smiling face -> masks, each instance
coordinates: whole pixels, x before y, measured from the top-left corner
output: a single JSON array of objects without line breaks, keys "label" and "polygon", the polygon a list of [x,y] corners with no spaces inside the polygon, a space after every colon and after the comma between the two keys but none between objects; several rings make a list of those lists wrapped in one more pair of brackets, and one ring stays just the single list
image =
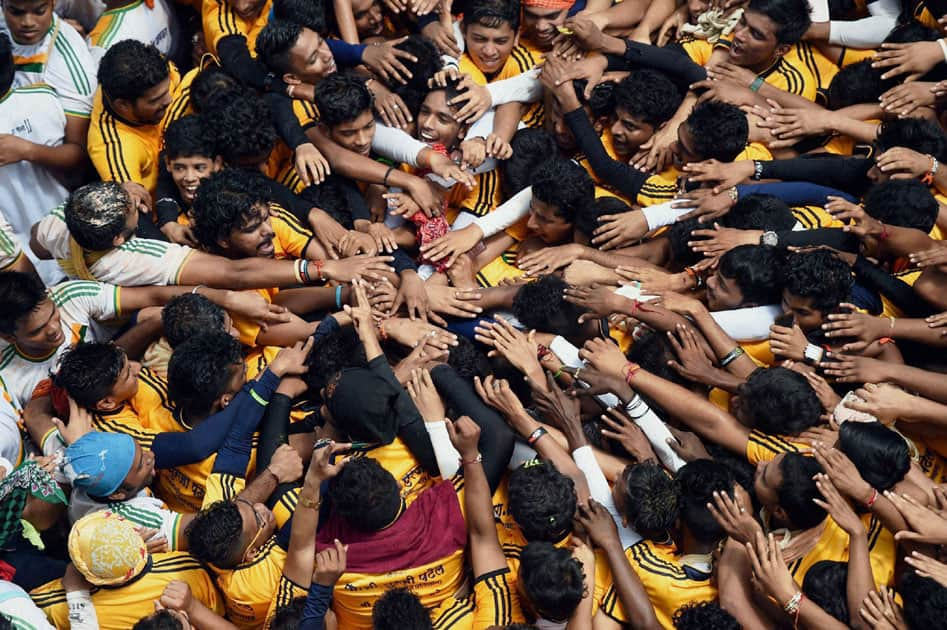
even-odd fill
[{"label": "smiling face", "polygon": [[729,60],[736,65],[747,68],[756,72],[761,72],[774,62],[779,55],[783,54],[788,50],[788,46],[779,43],[776,36],[777,26],[769,17],[759,12],[751,10],[746,10],[737,25],[733,32],[733,38],[729,53]]},{"label": "smiling face", "polygon": [[301,82],[315,85],[323,78],[336,71],[336,65],[333,56],[325,39],[314,31],[304,27],[288,55],[289,66],[292,70],[292,75]]},{"label": "smiling face", "polygon": [[53,0],[3,0],[2,5],[4,18],[13,40],[20,45],[33,45],[39,43],[50,29],[53,21]]},{"label": "smiling face", "polygon": [[170,92],[170,78],[167,78],[146,91],[139,97],[130,102],[118,98],[114,104],[121,115],[143,124],[152,125],[160,123],[172,100]]},{"label": "smiling face", "polygon": [[791,294],[788,290],[784,290],[782,303],[783,311],[792,315],[794,325],[798,325],[803,332],[807,332],[819,329],[823,323],[825,318],[823,311],[814,308],[812,298],[798,296]]},{"label": "smiling face", "polygon": [[467,51],[476,66],[486,75],[492,75],[500,71],[510,55],[517,42],[517,36],[509,22],[504,22],[496,27],[489,27],[476,23],[465,26],[465,38]]},{"label": "smiling face", "polygon": [[382,6],[379,0],[353,0],[352,5],[352,9],[358,34],[361,39],[380,36],[384,30],[384,18]]},{"label": "smiling face", "polygon": [[735,309],[745,305],[743,293],[735,279],[726,277],[718,269],[714,274],[707,279],[706,297],[709,310],[716,311]]},{"label": "smiling face", "polygon": [[2,335],[7,342],[15,344],[24,353],[31,356],[47,356],[57,349],[66,341],[65,334],[62,329],[60,312],[53,301],[47,298],[40,302],[29,314],[17,321],[13,335]]},{"label": "smiling face", "polygon": [[375,132],[375,120],[371,110],[366,110],[354,119],[330,127],[330,137],[338,144],[354,152],[364,156],[369,156],[371,152],[372,142]]},{"label": "smiling face", "polygon": [[417,122],[418,138],[424,142],[442,144],[450,150],[463,139],[463,127],[454,116],[454,109],[447,104],[447,94],[444,89],[430,91],[420,106]]},{"label": "smiling face", "polygon": [[219,243],[220,247],[228,257],[236,259],[256,257],[273,258],[275,254],[275,250],[273,242],[275,235],[270,222],[270,212],[269,207],[260,207],[255,206],[252,214],[243,217],[243,223],[241,227],[231,232],[228,238]]},{"label": "smiling face", "polygon": [[222,169],[222,158],[212,158],[201,156],[180,156],[172,159],[166,157],[165,164],[184,203],[189,206],[193,204],[197,189],[201,181]]},{"label": "smiling face", "polygon": [[139,362],[129,360],[126,355],[123,359],[123,364],[118,376],[109,394],[99,403],[99,407],[106,410],[117,408],[137,394],[139,386],[139,375],[142,367]]},{"label": "smiling face", "polygon": [[564,24],[568,14],[568,9],[552,9],[533,6],[523,6],[522,13],[522,23],[523,37],[534,44],[542,50],[547,51],[552,48],[553,40],[558,33],[556,27]]}]

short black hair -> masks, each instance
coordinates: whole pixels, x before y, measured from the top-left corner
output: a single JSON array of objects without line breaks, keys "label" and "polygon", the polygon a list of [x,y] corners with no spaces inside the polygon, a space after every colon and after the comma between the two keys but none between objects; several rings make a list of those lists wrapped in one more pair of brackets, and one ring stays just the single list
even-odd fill
[{"label": "short black hair", "polygon": [[238,93],[242,91],[241,84],[233,77],[216,64],[210,64],[201,70],[197,74],[192,80],[189,94],[191,103],[197,112],[209,111],[216,114],[214,105],[218,99],[225,101],[230,93]]},{"label": "short black hair", "polygon": [[941,163],[947,161],[947,135],[937,123],[919,118],[894,118],[882,122],[874,143],[875,157],[892,148],[899,147],[905,147],[919,153],[934,156]]},{"label": "short black hair", "polygon": [[163,307],[161,315],[164,335],[172,349],[194,336],[207,332],[215,332],[224,331],[225,315],[224,309],[203,295],[191,293],[187,293],[173,298]]},{"label": "short black hair", "polygon": [[386,470],[375,460],[369,457],[359,457],[347,463],[340,473],[330,483],[328,495],[334,510],[354,529],[365,532],[379,531],[393,522],[397,516],[401,505],[401,496],[397,482],[390,472]]},{"label": "short black hair", "polygon": [[603,82],[593,87],[590,98],[585,98],[585,92],[588,84],[586,79],[574,79],[573,86],[580,102],[583,106],[588,107],[594,120],[604,117],[608,117],[612,114],[614,107],[614,96],[615,84],[608,82]]},{"label": "short black hair", "polygon": [[688,463],[677,471],[676,477],[680,495],[679,508],[681,521],[698,542],[706,544],[714,544],[726,537],[726,533],[713,516],[706,505],[713,502],[713,493],[718,492],[732,497],[736,479],[725,465],[710,459],[698,459]]},{"label": "short black hair", "polygon": [[5,93],[10,89],[16,72],[16,68],[12,51],[12,44],[9,36],[5,33],[0,33],[0,93]]},{"label": "short black hair", "polygon": [[182,630],[183,626],[176,616],[174,616],[170,610],[163,609],[139,620],[132,628],[132,630]]},{"label": "short black hair", "polygon": [[270,630],[297,630],[299,629],[305,607],[306,600],[305,596],[293,598],[288,604],[282,604],[277,607],[275,614],[269,624]]},{"label": "short black hair", "polygon": [[449,350],[447,362],[464,380],[472,381],[475,376],[484,378],[491,373],[489,358],[470,340],[463,336],[457,336],[457,346],[452,346]]},{"label": "short black hair", "polygon": [[113,246],[113,240],[122,233],[126,226],[126,214],[131,206],[131,199],[125,190],[117,182],[95,182],[83,186],[72,192],[67,199],[64,208],[64,218],[70,234],[83,249],[90,251],[110,250]]},{"label": "short black hair", "polygon": [[315,101],[320,114],[321,122],[331,127],[353,120],[366,111],[370,111],[372,106],[372,95],[366,86],[366,80],[352,73],[346,72],[336,72],[322,79],[317,85],[315,91]]},{"label": "short black hair", "polygon": [[213,139],[207,131],[201,114],[189,114],[173,121],[166,129],[163,136],[164,148],[164,155],[171,160],[178,158],[201,157],[212,159],[217,156],[217,150]]},{"label": "short black hair", "polygon": [[780,283],[783,260],[782,254],[777,248],[761,245],[742,245],[728,251],[720,258],[719,271],[721,275],[736,282],[744,296],[744,303],[762,305],[779,304],[781,300],[782,288]]},{"label": "short black hair", "polygon": [[226,98],[213,99],[213,112],[204,119],[208,132],[213,139],[218,153],[230,164],[236,164],[244,159],[268,154],[275,146],[277,135],[269,108],[260,96],[247,90],[236,92],[228,92]]},{"label": "short black hair", "polygon": [[803,581],[802,588],[803,594],[830,615],[846,625],[850,624],[850,615],[848,607],[846,592],[848,573],[848,563],[825,560],[816,563],[807,571]]},{"label": "short black hair", "polygon": [[322,337],[315,342],[311,352],[306,381],[312,396],[318,396],[321,389],[325,387],[335,375],[341,372],[344,368],[355,367],[367,367],[367,361],[364,349],[356,332],[350,327],[345,327]]},{"label": "short black hair", "polygon": [[274,0],[272,7],[273,17],[277,20],[295,22],[322,35],[326,34],[326,5],[321,2],[313,2],[309,0]]},{"label": "short black hair", "polygon": [[673,223],[666,232],[672,260],[678,265],[682,267],[695,264],[704,258],[701,254],[693,251],[688,243],[694,239],[692,232],[698,229],[706,229],[707,226],[699,222],[699,217],[693,217]]},{"label": "short black hair", "polygon": [[515,34],[519,29],[520,21],[520,0],[480,0],[469,3],[464,12],[462,24],[464,28],[473,24],[478,24],[488,28],[499,28],[505,23],[509,24]]},{"label": "short black hair", "polygon": [[512,308],[514,316],[528,329],[552,333],[568,337],[578,334],[580,327],[577,322],[579,315],[583,312],[581,308],[566,301],[564,297],[564,291],[567,286],[562,278],[550,274],[522,286],[513,298]]},{"label": "short black hair", "polygon": [[840,303],[849,301],[854,282],[850,267],[830,252],[823,250],[806,251],[790,255],[783,266],[782,283],[785,291],[797,297],[810,298],[814,308],[826,314],[837,308]]},{"label": "short black hair", "polygon": [[336,173],[332,173],[319,185],[309,186],[299,193],[299,197],[313,206],[321,209],[346,229],[354,229],[352,201],[346,189],[352,185],[352,181],[344,178]]},{"label": "short black hair", "polygon": [[197,240],[206,248],[215,248],[220,240],[229,238],[233,232],[237,231],[264,208],[269,208],[270,201],[262,174],[229,168],[213,174],[201,182],[197,190],[193,205],[193,222],[192,229]]},{"label": "short black hair", "polygon": [[613,88],[612,96],[615,107],[623,109],[630,115],[656,128],[669,120],[677,110],[683,98],[677,86],[663,73],[649,69],[639,69],[633,71]]},{"label": "short black hair", "polygon": [[742,405],[752,413],[756,428],[769,435],[798,435],[806,429],[819,424],[822,408],[817,395],[811,385],[802,374],[781,366],[776,366],[769,368],[759,368],[753,371],[745,383],[740,386],[739,391]]},{"label": "short black hair", "polygon": [[419,34],[412,34],[394,47],[412,55],[418,60],[413,62],[402,58],[402,62],[412,75],[404,84],[394,82],[392,88],[397,94],[402,95],[404,91],[414,91],[421,94],[427,93],[429,80],[440,70],[442,65],[439,52],[435,44],[429,39]]},{"label": "short black hair", "polygon": [[538,127],[521,129],[515,133],[510,143],[513,153],[510,158],[501,163],[500,167],[502,172],[501,183],[503,194],[507,198],[519,192],[531,184],[533,173],[544,163],[558,155],[558,149],[554,137],[546,130]]},{"label": "short black hair", "polygon": [[429,630],[433,627],[430,615],[416,594],[404,588],[394,588],[386,591],[374,604],[372,608],[372,630],[390,630],[396,628],[406,630]]},{"label": "short black hair", "polygon": [[810,12],[810,4],[805,0],[751,0],[747,10],[756,11],[768,17],[777,27],[775,35],[778,43],[794,45],[799,42],[811,25]]},{"label": "short black hair", "polygon": [[782,482],[777,492],[779,505],[786,513],[793,527],[797,529],[809,529],[824,521],[827,515],[826,511],[813,502],[822,496],[813,477],[825,471],[814,458],[795,453],[787,453],[779,463],[779,468],[782,475]]},{"label": "short black hair", "polygon": [[635,530],[643,536],[663,539],[667,532],[672,529],[679,515],[680,491],[678,483],[666,473],[662,466],[653,461],[630,465],[622,477],[622,486],[620,490],[625,499],[625,517]]},{"label": "short black hair", "polygon": [[532,607],[543,617],[552,621],[565,621],[572,615],[582,598],[585,591],[583,567],[579,561],[573,557],[568,549],[558,548],[548,542],[531,542],[521,551],[519,579],[520,584]]},{"label": "short black hair", "polygon": [[269,70],[280,75],[293,72],[290,66],[289,55],[290,51],[296,43],[303,30],[304,26],[296,21],[281,19],[274,19],[269,21],[259,33],[255,45],[258,58],[266,65]]},{"label": "short black hair", "polygon": [[886,80],[881,78],[885,70],[880,68],[873,68],[873,59],[866,59],[841,68],[831,81],[827,89],[826,95],[828,108],[832,110],[838,110],[852,105],[877,102],[880,96],[898,81],[890,79]]},{"label": "short black hair", "polygon": [[568,223],[573,223],[580,208],[594,204],[594,184],[588,172],[576,163],[566,158],[558,158],[544,163],[537,168],[533,176],[533,197],[554,207],[558,215]]},{"label": "short black hair", "polygon": [[792,230],[795,225],[796,221],[791,209],[784,201],[774,195],[764,194],[753,194],[745,196],[741,196],[728,213],[720,218],[720,224],[726,227],[748,230],[779,231]]},{"label": "short black hair", "polygon": [[741,630],[741,625],[732,614],[723,609],[715,600],[706,602],[690,603],[676,610],[672,619],[675,630]]},{"label": "short black hair", "polygon": [[852,461],[864,479],[874,488],[881,491],[890,489],[905,478],[911,464],[911,454],[905,439],[895,431],[878,422],[845,422],[840,427],[837,447]]},{"label": "short black hair", "polygon": [[934,579],[920,576],[913,570],[909,570],[904,573],[899,586],[899,592],[902,596],[904,617],[909,630],[926,630],[943,627],[943,621],[947,614],[947,589]]},{"label": "short black hair", "polygon": [[748,141],[749,127],[746,114],[734,105],[718,101],[705,101],[695,106],[686,120],[687,128],[690,132],[693,140],[693,149],[700,160],[716,159],[723,162],[732,162],[745,148]]},{"label": "short black hair", "polygon": [[119,378],[127,356],[120,347],[110,343],[81,342],[64,352],[60,360],[58,372],[53,376],[53,382],[79,405],[90,410],[94,409],[98,403],[109,395]]},{"label": "short black hair", "polygon": [[631,207],[620,198],[611,196],[603,196],[595,199],[594,203],[580,206],[577,211],[574,222],[574,229],[587,238],[591,239],[595,230],[600,226],[599,217],[612,214],[619,214],[630,211]]},{"label": "short black hair", "polygon": [[167,370],[169,398],[183,414],[185,418],[202,418],[210,413],[216,400],[225,393],[227,387],[233,376],[232,367],[244,363],[240,343],[229,334],[222,331],[213,331],[193,336],[177,346],[171,356]]},{"label": "short black hair", "polygon": [[573,480],[561,473],[550,463],[538,460],[533,460],[513,470],[509,476],[508,487],[510,512],[526,539],[530,541],[558,542],[571,529],[577,503],[577,497]]},{"label": "short black hair", "polygon": [[19,321],[38,308],[40,304],[49,298],[45,285],[35,274],[15,271],[2,271],[0,275],[0,303],[4,304],[4,308],[0,313],[0,333],[7,335],[14,335]]},{"label": "short black hair", "polygon": [[892,179],[887,181],[878,183],[871,187],[865,195],[863,201],[865,212],[883,223],[894,226],[918,229],[928,234],[934,227],[939,211],[938,202],[926,184],[916,179]]},{"label": "short black hair", "polygon": [[230,501],[217,501],[198,513],[185,531],[188,542],[188,551],[200,561],[225,569],[234,567],[240,560],[240,540],[243,530],[243,521],[237,503]]},{"label": "short black hair", "polygon": [[147,91],[170,77],[168,61],[155,46],[127,38],[109,47],[99,63],[97,77],[103,91],[113,101],[119,99],[133,101],[140,97]]}]

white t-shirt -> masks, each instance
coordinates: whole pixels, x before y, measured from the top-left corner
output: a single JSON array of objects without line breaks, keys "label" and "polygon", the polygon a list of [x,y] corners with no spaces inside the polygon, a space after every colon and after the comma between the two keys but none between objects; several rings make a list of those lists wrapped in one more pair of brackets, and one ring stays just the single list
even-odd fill
[{"label": "white t-shirt", "polygon": [[[193,249],[173,243],[141,238],[132,238],[120,246],[109,251],[89,265],[89,270],[98,281],[124,286],[164,286],[178,284],[178,277]],[[70,259],[70,233],[64,219],[63,205],[53,210],[37,225],[36,241],[56,259],[68,278],[78,278]]]},{"label": "white t-shirt", "polygon": [[73,27],[54,14],[50,30],[37,45],[22,45],[13,41],[4,21],[0,16],[0,32],[5,32],[11,37],[14,58],[17,68],[14,80],[14,88],[43,82],[54,88],[67,115],[71,115],[88,118],[91,114],[93,98],[97,85],[97,64],[93,61],[85,41]]},{"label": "white t-shirt", "polygon": [[5,270],[18,260],[23,252],[21,242],[1,210],[0,211],[0,271]]},{"label": "white t-shirt", "polygon": [[13,404],[11,395],[0,386],[0,458],[8,460],[14,467],[22,461],[24,454],[24,441],[18,423],[20,413]]},{"label": "white t-shirt", "polygon": [[54,626],[50,624],[45,614],[34,603],[27,592],[12,582],[0,581],[0,612],[11,619],[14,628],[23,628],[37,630],[55,630]]},{"label": "white t-shirt", "polygon": [[106,51],[117,42],[130,39],[153,45],[164,55],[170,57],[175,53],[180,37],[176,17],[166,0],[155,0],[151,9],[143,0],[139,0],[130,5],[104,12],[100,17],[98,23],[87,39],[91,55],[97,65]]},{"label": "white t-shirt", "polygon": [[74,488],[70,497],[68,511],[70,522],[74,523],[88,514],[107,509],[119,514],[139,526],[157,530],[156,537],[163,535],[168,543],[168,552],[177,550],[176,544],[182,514],[171,511],[163,501],[152,496],[149,490],[143,489],[138,495],[124,501],[110,502],[105,503],[92,500],[84,490]]},{"label": "white t-shirt", "polygon": [[[62,203],[70,193],[48,168],[26,161],[20,161],[0,167],[0,206],[11,226],[13,234],[20,244],[29,242],[31,226],[45,217],[48,209]],[[51,87],[40,84],[15,88],[0,100],[0,133],[13,135],[40,145],[59,146],[63,144],[66,121],[65,112],[57,94]],[[54,261],[39,261],[31,251],[26,252],[45,282],[50,285],[63,277]]]}]

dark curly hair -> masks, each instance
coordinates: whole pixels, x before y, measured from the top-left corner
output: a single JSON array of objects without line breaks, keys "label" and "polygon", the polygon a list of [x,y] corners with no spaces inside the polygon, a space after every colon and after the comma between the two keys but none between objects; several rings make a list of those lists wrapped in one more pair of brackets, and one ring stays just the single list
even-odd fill
[{"label": "dark curly hair", "polygon": [[465,380],[472,381],[475,376],[484,378],[491,373],[489,360],[486,356],[474,343],[464,336],[457,336],[458,345],[450,347],[447,362]]},{"label": "dark curly hair", "polygon": [[678,609],[674,614],[672,620],[675,630],[741,630],[741,625],[730,613],[725,610],[716,602],[699,602],[697,603],[690,603]]},{"label": "dark curly hair", "polygon": [[429,630],[433,627],[430,615],[421,602],[417,595],[404,588],[394,588],[387,591],[375,602],[372,608],[372,630],[390,630],[395,628],[407,630]]},{"label": "dark curly hair", "polygon": [[328,495],[334,510],[353,528],[365,532],[379,531],[394,521],[401,506],[401,497],[398,484],[394,477],[375,460],[368,457],[361,457],[350,461],[330,483]]},{"label": "dark curly hair", "polygon": [[223,102],[229,99],[229,94],[239,94],[243,89],[239,81],[230,75],[218,65],[210,64],[198,72],[191,83],[190,92],[190,100],[196,112],[215,111],[214,105],[219,98]]},{"label": "dark curly hair", "polygon": [[876,156],[892,148],[899,147],[904,147],[923,154],[935,156],[941,163],[947,161],[947,135],[937,123],[919,118],[895,118],[882,122],[874,144]]},{"label": "dark curly hair", "polygon": [[848,563],[825,560],[816,563],[807,571],[803,581],[802,588],[803,594],[830,615],[846,625],[850,624],[850,615],[846,596],[848,572]]},{"label": "dark curly hair", "polygon": [[568,549],[558,548],[548,542],[531,542],[521,551],[519,581],[522,589],[534,609],[543,617],[552,621],[565,621],[572,615],[582,598],[585,591],[583,567]]},{"label": "dark curly hair", "polygon": [[48,297],[46,287],[36,274],[13,271],[0,272],[0,303],[4,304],[4,308],[0,313],[0,333],[13,336],[19,321],[38,308]]},{"label": "dark curly hair", "polygon": [[624,498],[624,516],[636,531],[646,538],[663,539],[676,522],[679,514],[680,490],[678,483],[666,473],[661,465],[653,462],[646,462],[628,466],[622,476],[620,491]]},{"label": "dark curly hair", "polygon": [[187,293],[173,298],[163,307],[161,315],[164,334],[170,346],[175,348],[192,337],[207,332],[229,332],[224,330],[225,316],[225,310],[201,294]]},{"label": "dark curly hair", "polygon": [[865,195],[863,201],[866,213],[885,224],[917,229],[927,234],[933,229],[939,210],[938,202],[926,184],[916,179],[893,179],[873,185]]},{"label": "dark curly hair", "polygon": [[630,206],[618,197],[603,196],[595,199],[594,203],[581,206],[578,210],[574,222],[574,229],[588,239],[592,238],[594,231],[600,226],[599,219],[603,215],[620,214],[631,210]]},{"label": "dark curly hair", "polygon": [[731,104],[718,101],[705,101],[695,106],[686,120],[687,129],[691,132],[693,143],[693,151],[700,160],[716,159],[722,162],[732,162],[747,147],[749,128],[746,116],[739,108]]},{"label": "dark curly hair", "polygon": [[547,161],[537,168],[533,175],[533,186],[532,190],[534,198],[554,207],[558,215],[568,223],[573,223],[580,209],[594,204],[594,184],[588,172],[572,160],[559,158]]},{"label": "dark curly hair", "polygon": [[502,162],[500,166],[502,170],[501,186],[506,199],[529,186],[534,172],[543,164],[558,155],[558,149],[554,137],[547,130],[540,128],[524,128],[515,133],[510,143],[513,153],[509,159]]},{"label": "dark curly hair", "polygon": [[274,147],[277,137],[269,108],[260,96],[250,91],[227,92],[226,98],[213,99],[212,113],[206,118],[207,131],[214,140],[218,152],[228,164],[242,166],[248,160],[254,160],[254,168],[259,161],[265,160]]},{"label": "dark curly hair", "polygon": [[762,194],[754,194],[741,197],[729,212],[720,219],[720,224],[726,227],[748,230],[770,230],[775,231],[792,230],[795,225],[796,221],[789,206],[783,201],[774,195]]},{"label": "dark curly hair", "polygon": [[318,396],[320,391],[338,374],[345,368],[354,367],[367,367],[367,361],[364,349],[356,332],[349,326],[319,339],[314,345],[312,350],[306,379],[311,395]]},{"label": "dark curly hair", "polygon": [[319,111],[321,121],[330,127],[353,120],[372,107],[372,96],[366,85],[365,80],[353,73],[343,72],[336,72],[322,79],[316,87],[315,92],[315,101]]},{"label": "dark curly hair", "polygon": [[726,466],[711,459],[699,459],[690,462],[678,470],[676,477],[680,493],[679,510],[682,523],[697,541],[706,544],[713,544],[725,538],[727,534],[717,522],[707,507],[708,503],[713,503],[713,492],[732,496],[735,484],[734,476]]},{"label": "dark curly hair", "polygon": [[305,607],[307,597],[297,597],[287,604],[279,606],[268,627],[271,630],[297,630],[299,629]]},{"label": "dark curly hair", "polygon": [[675,84],[663,73],[649,69],[639,69],[632,72],[615,86],[612,95],[616,109],[622,109],[630,115],[656,128],[670,119],[681,104],[683,97]]},{"label": "dark curly hair", "polygon": [[219,241],[226,239],[260,214],[262,210],[268,208],[270,201],[263,176],[258,173],[229,168],[220,171],[203,180],[198,187],[193,205],[193,222],[192,229],[196,238],[206,249],[217,249]]},{"label": "dark curly hair", "polygon": [[[139,620],[132,628],[132,630],[183,630],[183,626],[178,618],[174,616],[170,610],[164,609]],[[0,625],[0,630],[5,630],[4,626]],[[11,624],[10,628],[14,628]]]},{"label": "dark curly hair", "polygon": [[548,462],[534,461],[519,467],[510,474],[508,485],[510,511],[526,539],[532,541],[558,542],[565,534],[571,530],[577,502],[574,483],[570,478],[564,475]]},{"label": "dark curly hair", "polygon": [[789,256],[783,268],[782,283],[785,291],[794,296],[811,299],[813,308],[826,314],[837,308],[840,303],[849,301],[854,282],[850,267],[831,253],[823,250],[797,253]]},{"label": "dark curly hair", "polygon": [[736,282],[743,295],[744,303],[761,305],[776,304],[780,303],[782,292],[781,279],[782,253],[775,248],[761,245],[741,245],[727,252],[720,258],[719,271],[721,275]]},{"label": "dark curly hair", "polygon": [[688,243],[693,240],[692,231],[699,229],[706,229],[706,225],[699,223],[699,217],[692,217],[682,221],[678,221],[671,225],[667,232],[668,242],[672,259],[676,265],[682,267],[695,264],[703,259],[703,255],[693,251]]},{"label": "dark curly hair", "polygon": [[411,34],[403,41],[399,43],[394,47],[414,56],[418,61],[401,60],[412,76],[403,84],[394,81],[393,90],[400,95],[404,90],[414,91],[424,95],[428,90],[428,82],[441,68],[440,54],[434,43],[429,39],[419,34]]},{"label": "dark curly hair", "polygon": [[116,43],[110,47],[100,61],[97,74],[98,81],[104,93],[113,101],[119,99],[134,101],[169,77],[168,61],[155,46],[131,39],[126,39]]},{"label": "dark curly hair", "polygon": [[904,479],[910,468],[911,462],[911,454],[905,439],[897,432],[878,422],[844,422],[840,428],[837,448],[849,457],[865,480],[874,488],[880,491],[888,490]]},{"label": "dark curly hair", "polygon": [[57,387],[61,388],[79,405],[91,410],[95,408],[98,403],[109,395],[119,378],[126,361],[126,353],[119,347],[110,343],[97,343],[81,342],[64,353],[60,361],[58,372],[54,375],[53,380]]},{"label": "dark curly hair", "polygon": [[226,392],[227,387],[234,375],[234,366],[243,366],[242,349],[239,342],[226,332],[214,331],[193,336],[177,346],[174,350],[168,365],[168,394],[170,399],[182,413],[185,419],[200,419],[211,413],[215,402]]},{"label": "dark curly hair", "polygon": [[799,42],[811,25],[810,12],[810,4],[805,0],[751,0],[747,10],[758,12],[769,18],[777,27],[775,35],[778,43],[794,45]]},{"label": "dark curly hair", "polygon": [[579,333],[580,327],[577,321],[583,309],[564,300],[565,281],[554,275],[547,275],[520,288],[513,300],[512,309],[515,317],[527,328],[561,335],[567,337],[574,336]]},{"label": "dark curly hair", "polygon": [[752,414],[757,429],[772,435],[798,435],[806,429],[819,424],[822,411],[822,406],[813,388],[802,374],[783,367],[757,368],[739,389],[742,406]]},{"label": "dark curly hair", "polygon": [[904,573],[899,585],[899,592],[902,596],[904,616],[909,630],[929,630],[943,627],[943,621],[947,615],[947,588],[931,578],[919,576],[914,570],[909,570]]},{"label": "dark curly hair", "polygon": [[188,550],[196,558],[202,562],[226,569],[236,566],[241,558],[240,540],[243,532],[243,520],[237,504],[231,501],[217,501],[198,513],[185,531],[188,542]]}]

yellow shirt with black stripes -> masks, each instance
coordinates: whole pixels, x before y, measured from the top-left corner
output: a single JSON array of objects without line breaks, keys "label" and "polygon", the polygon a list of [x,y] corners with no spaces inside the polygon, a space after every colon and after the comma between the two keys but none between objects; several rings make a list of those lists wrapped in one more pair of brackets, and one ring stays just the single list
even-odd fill
[{"label": "yellow shirt with black stripes", "polygon": [[479,576],[474,583],[472,595],[460,599],[450,598],[430,613],[434,630],[479,630],[496,627],[505,627],[510,624],[526,622],[511,571],[505,568]]},{"label": "yellow shirt with black stripes", "polygon": [[233,35],[240,35],[245,37],[248,50],[252,57],[256,57],[255,42],[260,32],[267,23],[272,6],[272,0],[267,0],[256,16],[248,19],[242,17],[224,0],[204,0],[202,12],[202,21],[206,47],[211,54],[217,55],[217,45],[222,38]]},{"label": "yellow shirt with black stripes", "polygon": [[[102,180],[120,182],[132,181],[141,184],[154,196],[159,172],[159,157],[162,141],[163,124],[140,124],[123,119],[115,113],[105,100],[101,86],[95,93],[87,142],[89,156]],[[180,76],[174,64],[169,62],[170,84],[169,88],[172,98],[178,93]],[[165,115],[170,111],[170,106]]]},{"label": "yellow shirt with black stripes", "polygon": [[809,449],[808,445],[799,442],[795,442],[793,436],[771,435],[755,429],[749,433],[746,449],[746,458],[753,466],[760,462],[773,460],[777,455],[784,453],[800,453]]},{"label": "yellow shirt with black stripes", "polygon": [[796,68],[805,68],[813,79],[816,87],[816,101],[823,105],[827,104],[827,90],[832,80],[839,71],[839,67],[835,62],[824,55],[819,49],[807,42],[797,42],[784,57],[789,64]]},{"label": "yellow shirt with black stripes", "polygon": [[[514,47],[506,61],[498,72],[490,76],[485,75],[476,65],[467,52],[460,57],[458,64],[460,72],[470,75],[472,80],[478,85],[483,86],[493,82],[508,79],[529,71],[539,63],[540,58],[532,53],[526,46],[519,44]],[[538,127],[542,125],[544,118],[544,109],[541,102],[536,102],[528,105],[520,120],[528,127]]]},{"label": "yellow shirt with black stripes", "polygon": [[142,368],[138,381],[138,388],[134,396],[116,409],[108,411],[95,410],[91,415],[93,428],[98,431],[127,434],[136,439],[143,449],[151,449],[155,437],[165,431],[155,427],[161,418],[170,415],[170,404],[167,397],[167,390],[162,379],[146,368]]},{"label": "yellow shirt with black stripes", "polygon": [[[680,553],[674,544],[662,545],[649,540],[642,540],[625,550],[626,557],[638,576],[652,604],[659,623],[665,628],[673,630],[672,616],[682,606],[689,603],[713,601],[717,599],[717,590],[712,574],[684,564]],[[611,584],[601,605],[601,612],[623,624],[628,622],[629,618],[620,601],[616,589]]]},{"label": "yellow shirt with black stripes", "polygon": [[791,211],[794,217],[805,229],[832,228],[839,228],[845,224],[834,217],[821,206],[812,205],[792,206]]},{"label": "yellow shirt with black stripes", "polygon": [[211,53],[204,53],[198,65],[187,72],[181,78],[176,93],[172,93],[172,101],[161,123],[163,135],[165,129],[173,122],[187,115],[195,113],[190,93],[193,81],[198,74],[209,67],[214,66],[219,67],[221,62]]},{"label": "yellow shirt with black stripes", "polygon": [[[812,101],[816,100],[819,85],[810,68],[800,55],[791,50],[785,55],[780,56],[766,69],[757,75],[766,83],[776,88],[802,97]],[[720,48],[729,50],[732,35],[717,41],[713,48]]]},{"label": "yellow shirt with black stripes", "polygon": [[[153,553],[143,572],[124,586],[107,588],[91,588],[91,599],[97,613],[99,628],[103,630],[127,630],[132,627],[141,619],[155,613],[154,603],[159,600],[169,582],[173,580],[183,581],[188,585],[193,598],[201,602],[216,614],[223,614],[223,599],[215,586],[211,575],[202,564],[186,552]],[[61,580],[54,580],[31,591],[30,595],[36,605],[41,609],[56,628],[70,628],[69,607]]]},{"label": "yellow shirt with black stripes", "polygon": [[[293,152],[282,139],[277,139],[277,142],[268,162],[267,175],[286,187],[296,195],[307,187],[302,181],[295,167],[293,159]],[[298,99],[293,99],[292,104],[293,111],[300,125],[304,131],[316,125],[319,120],[318,110],[313,103]]]}]

